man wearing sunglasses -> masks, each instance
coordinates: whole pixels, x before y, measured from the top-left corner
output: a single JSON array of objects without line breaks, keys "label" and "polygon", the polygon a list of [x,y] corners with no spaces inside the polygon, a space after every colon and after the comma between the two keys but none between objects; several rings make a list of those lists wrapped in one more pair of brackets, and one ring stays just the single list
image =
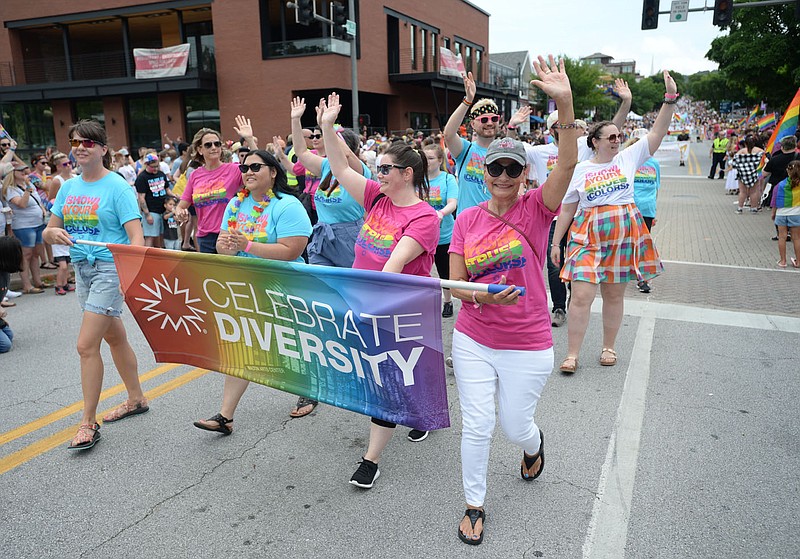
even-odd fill
[{"label": "man wearing sunglasses", "polygon": [[142,222],[144,234],[145,246],[162,248],[163,225],[164,221],[162,217],[165,197],[171,194],[166,174],[160,168],[159,157],[154,153],[148,153],[144,158],[145,169],[136,177],[134,185],[138,195],[139,205],[143,218]]},{"label": "man wearing sunglasses", "polygon": [[[484,164],[487,148],[497,135],[501,124],[501,119],[496,103],[490,99],[484,99],[474,102],[476,86],[472,73],[463,75],[465,91],[465,95],[462,101],[452,114],[445,127],[444,132],[446,146],[455,160],[459,190],[458,213],[490,198],[484,183]],[[475,141],[471,142],[459,137],[458,130],[469,110],[468,116],[475,134]]]},{"label": "man wearing sunglasses", "polygon": [[15,151],[17,147],[17,144],[8,134],[6,130],[0,140],[0,180],[8,174],[12,172],[14,169],[12,162],[16,161],[21,164],[25,164],[20,158],[15,155]]}]

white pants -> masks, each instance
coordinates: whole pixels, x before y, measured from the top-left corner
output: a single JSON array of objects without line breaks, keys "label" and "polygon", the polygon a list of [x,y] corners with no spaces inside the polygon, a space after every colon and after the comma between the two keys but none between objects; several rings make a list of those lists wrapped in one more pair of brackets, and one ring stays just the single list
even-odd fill
[{"label": "white pants", "polygon": [[453,336],[452,356],[459,395],[463,426],[461,447],[463,484],[467,504],[476,507],[483,506],[486,490],[486,482],[490,444],[495,425],[495,392],[498,396],[500,424],[508,439],[530,455],[536,454],[540,447],[539,430],[534,421],[534,414],[539,398],[554,365],[554,355],[553,348],[537,351],[495,350],[481,344],[455,329]]}]

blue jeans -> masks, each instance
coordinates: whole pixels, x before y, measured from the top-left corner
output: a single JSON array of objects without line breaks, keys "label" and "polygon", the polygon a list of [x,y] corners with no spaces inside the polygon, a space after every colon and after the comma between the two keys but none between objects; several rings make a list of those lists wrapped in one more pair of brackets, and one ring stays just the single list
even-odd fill
[{"label": "blue jeans", "polygon": [[0,353],[4,353],[8,352],[11,348],[14,335],[10,327],[7,325],[0,329]]}]

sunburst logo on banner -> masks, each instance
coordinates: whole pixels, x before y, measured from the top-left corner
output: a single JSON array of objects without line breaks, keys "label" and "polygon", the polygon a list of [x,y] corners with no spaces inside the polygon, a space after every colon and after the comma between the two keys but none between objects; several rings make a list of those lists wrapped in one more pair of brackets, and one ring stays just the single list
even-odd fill
[{"label": "sunburst logo on banner", "polygon": [[172,285],[162,273],[161,277],[162,281],[154,278],[152,287],[143,283],[139,285],[153,295],[152,299],[135,297],[135,300],[147,304],[141,310],[150,314],[147,319],[148,322],[161,319],[160,329],[164,330],[168,324],[177,332],[180,328],[184,329],[188,335],[192,336],[192,328],[199,332],[203,332],[200,326],[204,321],[201,315],[208,314],[203,310],[192,305],[201,301],[201,299],[191,297],[188,289],[180,287],[178,278],[174,279]]}]

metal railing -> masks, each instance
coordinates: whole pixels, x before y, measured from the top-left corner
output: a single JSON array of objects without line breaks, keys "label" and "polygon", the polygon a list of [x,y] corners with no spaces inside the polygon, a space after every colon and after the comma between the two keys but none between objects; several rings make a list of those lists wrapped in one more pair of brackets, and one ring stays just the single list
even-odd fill
[{"label": "metal railing", "polygon": [[271,58],[311,55],[328,54],[338,54],[346,56],[350,56],[350,42],[334,38],[329,37],[327,38],[318,38],[268,43],[267,48],[267,56]]}]

